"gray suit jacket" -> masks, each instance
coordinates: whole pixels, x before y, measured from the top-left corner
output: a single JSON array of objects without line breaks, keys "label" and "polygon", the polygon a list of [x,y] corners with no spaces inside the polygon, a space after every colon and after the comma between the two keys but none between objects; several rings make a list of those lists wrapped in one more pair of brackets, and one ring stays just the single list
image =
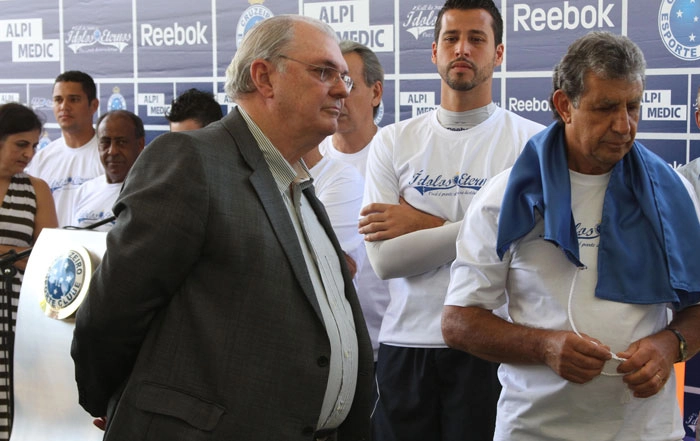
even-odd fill
[{"label": "gray suit jacket", "polygon": [[[92,279],[88,295],[78,312],[72,348],[81,405],[94,416],[108,415],[107,441],[176,440],[312,440],[319,415],[329,372],[330,346],[296,234],[274,179],[256,143],[237,109],[223,119],[199,131],[161,135],[146,148],[132,169],[113,211],[119,219],[107,238],[107,250]],[[370,389],[373,365],[368,334],[342,253],[323,208],[311,190],[306,195],[336,248],[343,270],[347,298],[352,307],[360,352],[358,384],[350,414],[338,430],[337,440],[369,440]]]}]

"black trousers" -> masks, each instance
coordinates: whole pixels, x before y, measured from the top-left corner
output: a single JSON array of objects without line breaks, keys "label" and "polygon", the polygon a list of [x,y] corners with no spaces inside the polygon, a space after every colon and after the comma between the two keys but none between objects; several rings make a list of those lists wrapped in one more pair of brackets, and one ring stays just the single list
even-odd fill
[{"label": "black trousers", "polygon": [[492,441],[495,427],[496,407],[501,387],[497,377],[498,364],[486,361],[462,351],[448,348],[414,348],[390,346],[381,344],[379,351],[376,373],[376,385],[378,392],[378,399],[372,418],[373,441]]}]

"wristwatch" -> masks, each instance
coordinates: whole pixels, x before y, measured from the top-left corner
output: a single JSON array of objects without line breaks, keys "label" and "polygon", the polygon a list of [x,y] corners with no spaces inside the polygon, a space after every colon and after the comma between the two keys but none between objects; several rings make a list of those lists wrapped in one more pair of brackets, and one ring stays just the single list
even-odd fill
[{"label": "wristwatch", "polygon": [[681,333],[677,329],[671,328],[666,329],[670,331],[676,336],[679,341],[679,357],[675,363],[683,362],[687,359],[688,353],[687,347],[687,343],[685,339]]}]

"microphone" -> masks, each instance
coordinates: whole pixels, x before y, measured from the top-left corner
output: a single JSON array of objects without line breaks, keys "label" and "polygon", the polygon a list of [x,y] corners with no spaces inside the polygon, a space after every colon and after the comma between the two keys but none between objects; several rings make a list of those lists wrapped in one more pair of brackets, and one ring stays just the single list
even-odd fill
[{"label": "microphone", "polygon": [[62,228],[64,229],[77,230],[91,230],[105,224],[112,222],[117,219],[114,215],[84,227],[70,226],[66,226]]},{"label": "microphone", "polygon": [[0,267],[3,271],[1,272],[5,273],[6,268],[11,266],[17,261],[22,259],[30,254],[32,250],[32,247],[30,247],[25,250],[20,252],[16,252],[15,250],[11,250],[4,254],[0,255]]}]

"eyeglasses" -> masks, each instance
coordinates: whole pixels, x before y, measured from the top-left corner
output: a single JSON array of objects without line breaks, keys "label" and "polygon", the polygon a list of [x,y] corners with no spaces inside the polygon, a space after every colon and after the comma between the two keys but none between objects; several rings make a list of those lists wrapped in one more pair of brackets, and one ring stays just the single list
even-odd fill
[{"label": "eyeglasses", "polygon": [[336,84],[339,80],[343,82],[348,92],[352,89],[354,83],[351,77],[330,66],[321,66],[309,63],[289,57],[285,55],[279,55],[279,58],[282,58],[303,64],[312,68],[311,70],[318,73],[321,81],[332,87]]}]

